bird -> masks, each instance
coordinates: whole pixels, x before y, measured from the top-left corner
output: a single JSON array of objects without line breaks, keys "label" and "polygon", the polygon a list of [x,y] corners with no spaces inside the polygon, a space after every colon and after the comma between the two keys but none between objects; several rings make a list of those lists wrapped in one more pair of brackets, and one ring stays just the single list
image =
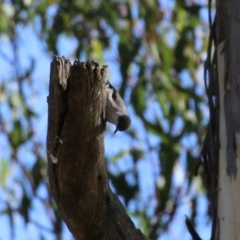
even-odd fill
[{"label": "bird", "polygon": [[116,125],[116,130],[115,128],[114,134],[118,131],[124,131],[128,129],[131,124],[131,119],[127,112],[125,104],[119,93],[117,91],[110,83],[111,82],[107,81],[106,86],[106,121],[107,121],[115,125]]}]

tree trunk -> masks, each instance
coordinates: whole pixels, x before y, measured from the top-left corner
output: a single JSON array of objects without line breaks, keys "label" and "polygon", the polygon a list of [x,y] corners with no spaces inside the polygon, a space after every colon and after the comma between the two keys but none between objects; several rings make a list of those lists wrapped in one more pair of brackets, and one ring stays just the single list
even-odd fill
[{"label": "tree trunk", "polygon": [[[240,2],[237,0],[217,0],[216,18],[212,24],[211,17],[211,1],[209,1],[209,15],[210,31],[208,51],[208,55],[205,64],[204,78],[210,111],[210,119],[206,135],[201,153],[201,162],[204,169],[206,180],[207,193],[210,200],[210,208],[213,219],[211,240],[240,240],[240,216],[239,212],[240,200],[240,176],[238,171],[240,164],[240,66]],[[200,238],[193,227],[189,219],[185,220],[190,233],[194,240]]]},{"label": "tree trunk", "polygon": [[105,128],[105,86],[107,79],[107,66],[100,68],[98,63],[93,61],[83,62],[75,61],[72,67],[69,61],[64,58],[55,57],[51,65],[50,82],[48,102],[48,126],[47,141],[48,169],[50,188],[59,210],[70,231],[76,239],[96,240],[139,239],[145,239],[141,232],[136,228],[127,214],[123,206],[115,194],[113,194],[109,186],[104,155],[103,135]]},{"label": "tree trunk", "polygon": [[216,235],[215,239],[225,240],[228,239],[235,240],[240,240],[240,216],[239,212],[240,202],[240,176],[238,170],[239,170],[240,156],[240,2],[236,0],[227,1],[219,0],[217,3],[217,63],[219,87],[219,104],[220,108],[219,137],[220,142],[219,155],[219,168],[218,191],[218,211],[217,215],[218,223],[216,230]]}]

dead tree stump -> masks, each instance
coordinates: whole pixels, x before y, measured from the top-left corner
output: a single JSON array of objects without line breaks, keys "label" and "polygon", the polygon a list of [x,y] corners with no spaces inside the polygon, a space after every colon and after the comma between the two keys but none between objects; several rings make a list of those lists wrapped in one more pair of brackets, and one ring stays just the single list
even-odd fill
[{"label": "dead tree stump", "polygon": [[69,60],[55,56],[51,66],[48,103],[48,121],[47,144],[48,167],[49,181],[52,194],[58,207],[60,213],[74,237],[78,240],[120,240],[145,239],[141,232],[135,227],[118,198],[110,189],[104,156],[104,150],[103,135],[105,128],[105,87],[107,79],[107,66],[100,67],[95,61],[79,62],[77,59],[72,66]]}]

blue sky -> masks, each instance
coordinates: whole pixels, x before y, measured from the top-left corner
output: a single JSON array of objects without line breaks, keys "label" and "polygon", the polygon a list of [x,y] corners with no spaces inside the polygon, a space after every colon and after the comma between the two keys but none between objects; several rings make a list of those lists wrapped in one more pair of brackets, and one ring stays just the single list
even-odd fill
[{"label": "blue sky", "polygon": [[[19,29],[19,50],[18,54],[22,68],[28,68],[30,64],[29,58],[36,59],[36,66],[33,75],[33,84],[30,89],[28,84],[23,85],[28,104],[34,108],[39,117],[34,122],[35,126],[36,138],[45,143],[47,124],[47,101],[50,64],[52,58],[46,50],[44,44],[40,42],[34,31],[33,26],[21,26]],[[115,127],[108,123],[107,132],[105,135],[105,154],[109,159],[121,150],[129,151],[129,147],[134,145],[144,150],[144,141],[147,137],[150,142],[154,145],[159,144],[159,139],[151,135],[146,135],[141,122],[135,115],[130,105],[128,105],[128,110],[133,119],[132,123],[135,128],[139,129],[138,134],[138,141],[133,142],[125,133],[120,132],[113,136]],[[142,204],[148,203],[154,193],[155,189],[154,181],[158,180],[161,185],[161,179],[156,179],[159,174],[158,161],[158,156],[153,152],[145,158],[140,160],[136,166],[140,176],[139,184],[140,184]],[[9,219],[4,215],[0,215],[0,224],[1,228],[0,235],[0,240],[8,240],[12,239],[25,240],[32,240],[39,239],[39,233],[38,228],[33,224],[28,222],[27,227],[19,214],[14,214],[15,232],[15,238],[12,237],[9,226]],[[181,205],[166,235],[161,237],[161,240],[173,239],[191,239],[184,224],[185,215],[190,214],[191,205],[190,196],[183,196],[181,200]],[[107,51],[104,56],[104,64],[109,65],[109,76],[113,85],[118,88],[121,78],[118,72],[119,66],[115,60],[117,37],[113,36],[112,41],[112,48]],[[198,204],[197,230],[201,233],[201,237],[205,239],[209,238],[210,232],[211,224],[206,222],[206,217],[207,202],[203,193],[199,193]],[[38,200],[34,200],[30,218],[48,229],[50,212],[46,212],[42,205]],[[65,55],[67,58],[73,52],[77,44],[75,39],[62,36],[58,43],[59,55]],[[22,175],[20,170],[14,164],[9,167],[9,177],[6,183],[14,189],[16,196],[20,197],[22,193],[18,186],[13,180],[17,175],[20,180]],[[0,53],[0,83],[14,76],[13,66],[5,61]],[[117,164],[110,163],[109,168],[112,172],[125,171],[134,167],[131,160],[127,157],[123,157]],[[184,150],[181,159],[175,169],[176,173],[174,177],[175,184],[184,184],[185,178],[186,177],[182,166],[185,157]],[[0,37],[0,52],[12,59],[13,59],[13,52],[10,44],[7,38]],[[22,159],[26,165],[32,166],[34,161],[30,152],[27,148],[31,148],[31,143],[26,148],[22,149],[24,156]],[[0,134],[0,151],[4,157],[8,158],[9,154],[6,139]],[[11,199],[5,191],[0,187],[0,212],[5,205],[2,199]],[[192,194],[196,194],[199,189],[199,180],[197,177],[192,189]],[[185,140],[187,144],[191,143],[194,149],[195,143],[194,136],[187,136]],[[46,190],[43,184],[38,190],[38,194],[43,197],[46,197]],[[47,231],[41,232],[48,240],[55,239],[53,235]],[[1,105],[0,113],[10,117],[10,112]],[[65,226],[64,235],[64,239],[73,239]],[[9,86],[13,89],[17,89],[16,83],[12,82]],[[136,203],[132,202],[129,208],[133,210],[136,208]],[[186,87],[189,83],[186,72],[185,81]],[[150,109],[154,107],[154,103],[148,103]],[[54,9],[49,9],[49,15],[53,14]],[[138,225],[139,221],[133,217],[135,224]],[[170,7],[166,4],[174,1],[165,1],[166,7]],[[134,181],[129,174],[129,182]],[[150,203],[153,207],[155,203],[153,199]],[[207,110],[203,105],[203,110],[206,111],[206,119],[207,117]],[[200,87],[199,91],[203,93],[204,89]],[[128,101],[128,93],[125,101]],[[202,13],[203,17],[207,13]],[[203,68],[200,67],[200,73]],[[177,127],[180,127],[180,121]],[[80,59],[83,61],[87,59]],[[111,148],[107,147],[111,145]]]}]

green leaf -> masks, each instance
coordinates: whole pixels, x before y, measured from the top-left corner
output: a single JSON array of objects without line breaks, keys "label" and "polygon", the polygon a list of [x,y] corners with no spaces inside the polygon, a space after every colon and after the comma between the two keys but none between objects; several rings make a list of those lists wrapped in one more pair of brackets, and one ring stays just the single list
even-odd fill
[{"label": "green leaf", "polygon": [[38,157],[36,161],[35,162],[35,163],[32,168],[31,174],[33,178],[35,184],[35,188],[37,189],[39,185],[45,176],[43,174],[45,171],[47,167],[46,161],[45,161],[39,157]]},{"label": "green leaf", "polygon": [[0,185],[3,187],[5,187],[6,183],[6,181],[10,173],[9,163],[7,159],[3,158],[0,161]]},{"label": "green leaf", "polygon": [[29,213],[31,206],[32,202],[30,198],[28,197],[24,187],[23,186],[24,192],[24,194],[21,200],[21,203],[19,207],[19,211],[22,215],[25,221],[25,223],[28,223],[29,221]]},{"label": "green leaf", "polygon": [[22,125],[20,121],[21,120],[16,119],[15,121],[14,119],[13,126],[13,131],[12,129],[11,135],[12,147],[15,149],[19,147],[21,145],[22,141]]},{"label": "green leaf", "polygon": [[145,94],[147,82],[144,80],[140,81],[139,81],[132,91],[131,96],[131,102],[134,107],[134,108],[136,112],[139,116],[142,116],[146,108],[146,99]]}]

